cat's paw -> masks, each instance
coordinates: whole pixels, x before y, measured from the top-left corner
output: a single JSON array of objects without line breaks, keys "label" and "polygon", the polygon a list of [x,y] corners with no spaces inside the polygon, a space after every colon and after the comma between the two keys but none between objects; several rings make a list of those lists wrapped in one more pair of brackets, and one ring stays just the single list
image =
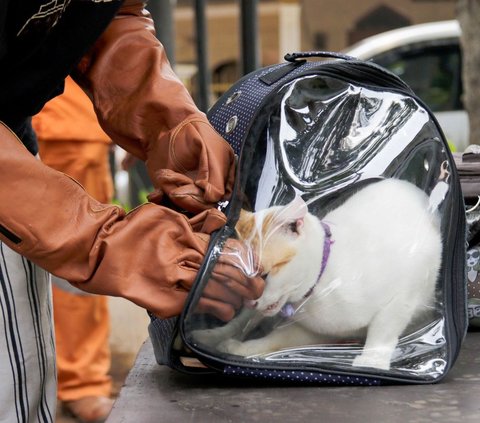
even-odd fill
[{"label": "cat's paw", "polygon": [[255,340],[241,341],[234,339],[230,339],[223,342],[219,345],[218,349],[226,353],[239,356],[246,357],[251,357],[272,352],[272,350],[267,343],[265,343],[260,340]]},{"label": "cat's paw", "polygon": [[247,354],[244,347],[244,343],[235,339],[227,339],[229,340],[225,340],[219,344],[217,349],[221,352],[229,354],[242,356],[246,356]]},{"label": "cat's paw", "polygon": [[369,351],[370,352],[364,352],[353,360],[352,367],[366,367],[379,369],[384,370],[390,370],[390,355],[386,356],[387,355],[381,353]]},{"label": "cat's paw", "polygon": [[192,338],[197,342],[202,344],[212,346],[210,345],[215,345],[222,341],[222,337],[223,335],[221,330],[218,330],[221,328],[215,328],[211,329],[207,329],[199,330],[192,331]]}]

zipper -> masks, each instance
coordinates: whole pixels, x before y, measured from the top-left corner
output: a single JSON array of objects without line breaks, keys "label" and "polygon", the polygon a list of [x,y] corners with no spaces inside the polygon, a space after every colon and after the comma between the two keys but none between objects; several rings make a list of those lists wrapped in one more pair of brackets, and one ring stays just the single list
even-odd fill
[{"label": "zipper", "polygon": [[[450,344],[450,353],[451,359],[449,360],[451,365],[455,362],[468,327],[468,319],[466,311],[466,307],[462,306],[467,302],[466,283],[466,277],[459,281],[455,278],[453,282],[458,282],[451,284],[446,292],[451,296],[446,295],[446,299],[450,301],[450,304],[447,304],[447,308],[451,309],[451,323],[448,327],[452,327],[455,337]],[[453,256],[454,260],[453,265],[453,274],[458,276],[459,272],[465,276],[465,265],[464,261],[458,259],[458,251],[461,249],[466,249],[466,245],[462,245],[458,236],[454,247]],[[459,215],[464,209],[463,203],[454,209],[453,213],[452,220],[457,226],[457,231],[466,232],[465,221]],[[459,195],[456,187],[453,193],[454,197]],[[465,259],[465,253],[460,255]],[[459,286],[462,287],[461,292],[459,292]]]},{"label": "zipper", "polygon": [[225,213],[225,211],[227,208],[229,204],[229,201],[227,200],[223,201],[219,201],[217,204],[217,210],[219,210],[221,212]]}]

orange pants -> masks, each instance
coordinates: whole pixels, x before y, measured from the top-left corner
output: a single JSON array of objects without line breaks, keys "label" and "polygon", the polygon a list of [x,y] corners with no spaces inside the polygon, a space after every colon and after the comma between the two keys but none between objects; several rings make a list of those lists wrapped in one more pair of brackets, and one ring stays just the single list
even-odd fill
[{"label": "orange pants", "polygon": [[[111,392],[111,379],[108,374],[111,362],[109,343],[110,326],[107,297],[86,294],[82,292],[74,293],[70,290],[63,290],[53,283],[53,295],[54,317],[57,351],[58,383],[58,398],[63,401],[75,400],[87,396],[109,396]],[[39,141],[40,157],[44,163],[72,177],[82,184],[88,193],[99,201],[107,203],[113,198],[113,185],[110,172],[108,158],[109,144],[100,142],[58,141]]]}]

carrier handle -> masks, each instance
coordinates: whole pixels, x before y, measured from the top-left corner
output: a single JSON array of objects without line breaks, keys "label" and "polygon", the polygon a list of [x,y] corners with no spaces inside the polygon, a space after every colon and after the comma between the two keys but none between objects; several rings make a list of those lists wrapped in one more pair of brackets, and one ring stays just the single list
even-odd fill
[{"label": "carrier handle", "polygon": [[358,60],[354,57],[341,53],[325,51],[310,51],[308,52],[301,52],[287,53],[284,57],[285,60],[291,62],[297,62],[297,59],[302,59],[315,57],[334,58],[348,60]]}]

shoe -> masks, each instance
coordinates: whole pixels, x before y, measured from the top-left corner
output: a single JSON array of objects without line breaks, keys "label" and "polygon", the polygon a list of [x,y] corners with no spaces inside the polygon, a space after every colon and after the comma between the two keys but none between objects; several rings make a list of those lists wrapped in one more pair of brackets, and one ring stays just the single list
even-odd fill
[{"label": "shoe", "polygon": [[63,410],[69,415],[75,418],[80,423],[104,423],[114,404],[114,400],[110,398],[101,396],[90,396],[74,400],[63,402]]}]

